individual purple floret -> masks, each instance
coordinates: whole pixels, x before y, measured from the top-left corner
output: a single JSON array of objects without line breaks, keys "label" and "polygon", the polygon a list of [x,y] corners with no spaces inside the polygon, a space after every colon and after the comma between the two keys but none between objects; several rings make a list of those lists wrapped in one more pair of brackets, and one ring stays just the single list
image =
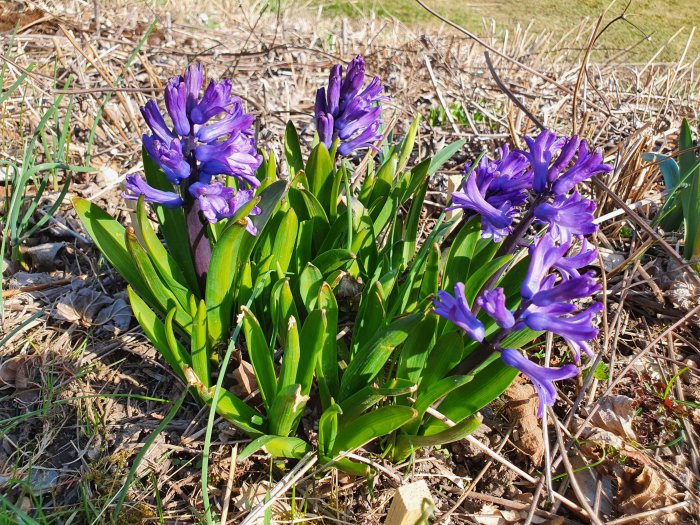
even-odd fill
[{"label": "individual purple floret", "polygon": [[543,202],[534,208],[534,217],[539,221],[548,224],[550,235],[564,243],[570,243],[574,235],[591,235],[597,230],[597,226],[594,222],[593,212],[597,205],[591,200],[582,198],[578,192],[574,191],[570,196],[564,195],[557,195],[552,203]]},{"label": "individual purple floret", "polygon": [[[207,184],[198,182],[190,186],[189,191],[192,196],[198,200],[200,209],[202,213],[210,223],[215,223],[219,220],[233,217],[237,211],[251,201],[254,195],[253,190],[241,190],[237,192],[232,188],[224,186],[221,182],[214,182]],[[257,231],[251,221],[246,218],[247,224],[247,229],[251,234],[255,235]],[[260,207],[254,206],[249,215],[257,215],[261,213]]]},{"label": "individual purple floret", "polygon": [[566,302],[589,297],[601,290],[601,287],[593,277],[592,272],[583,276],[577,277],[562,281],[558,284],[545,289],[541,289],[531,297],[532,304],[541,307],[545,307],[555,303]]},{"label": "individual purple floret", "polygon": [[512,328],[515,324],[515,320],[511,311],[506,306],[506,300],[503,288],[495,288],[497,289],[484,291],[476,300],[478,306],[482,309],[493,319],[494,319],[501,328],[508,329]]},{"label": "individual purple floret", "polygon": [[495,242],[498,242],[512,231],[513,216],[516,210],[508,201],[504,201],[498,209],[485,200],[481,190],[478,186],[476,178],[473,174],[467,178],[464,184],[464,191],[452,193],[452,198],[453,206],[446,208],[446,211],[458,208],[472,211],[481,216],[482,226],[482,237],[487,238],[492,237]]},{"label": "individual purple floret", "polygon": [[[556,195],[564,195],[574,189],[576,185],[598,174],[612,171],[612,166],[602,163],[602,153],[598,151],[590,152],[587,143],[575,136],[569,138],[556,136],[552,131],[544,130],[534,139],[529,137],[525,137],[529,150],[522,153],[528,158],[533,170],[533,190],[538,194],[544,194],[550,192]],[[568,166],[577,154],[572,166]]]},{"label": "individual purple floret", "polygon": [[[519,206],[528,201],[528,192],[532,186],[532,173],[529,169],[529,162],[523,153],[519,151],[510,151],[506,144],[498,149],[499,159],[493,160],[485,156],[474,170],[477,186],[487,202],[498,209],[506,202],[513,206]],[[472,169],[470,167],[466,169],[467,173]]]},{"label": "individual purple floret", "polygon": [[537,391],[539,399],[539,405],[537,414],[538,418],[543,416],[545,406],[553,406],[556,399],[556,390],[552,382],[570,378],[578,375],[578,368],[572,364],[568,364],[558,368],[550,368],[544,367],[532,362],[522,355],[519,351],[508,348],[501,349],[501,360],[507,365],[520,371],[528,377]]},{"label": "individual purple floret", "polygon": [[554,239],[550,235],[546,234],[530,245],[530,261],[527,273],[521,287],[521,294],[523,298],[529,299],[540,290],[543,281],[554,264],[558,262],[569,249],[569,244],[557,245]]},{"label": "individual purple floret", "polygon": [[445,291],[438,291],[438,299],[434,299],[435,313],[449,320],[461,328],[474,340],[479,342],[483,341],[485,334],[485,329],[483,325],[474,315],[470,309],[465,296],[465,289],[463,283],[457,283],[454,288],[454,297]]},{"label": "individual purple floret", "polygon": [[381,94],[383,88],[378,77],[374,77],[367,87],[361,91],[365,78],[365,61],[359,54],[349,65],[345,77],[342,79],[342,66],[334,65],[331,69],[327,88],[322,87],[316,92],[315,119],[319,139],[329,150],[335,140],[339,139],[338,153],[344,157],[358,149],[371,147],[384,136],[378,132],[382,122],[380,102],[387,100]]},{"label": "individual purple floret", "polygon": [[594,247],[589,249],[587,239],[584,237],[581,245],[576,255],[571,255],[567,257],[563,257],[554,264],[554,267],[559,273],[563,279],[568,279],[581,276],[579,270],[588,266],[596,260],[597,256],[597,251]]},{"label": "individual purple floret", "polygon": [[177,208],[182,206],[183,202],[180,196],[176,193],[159,190],[148,185],[144,179],[138,174],[126,176],[126,192],[121,193],[123,198],[129,200],[138,200],[139,196],[143,195],[146,202],[160,204],[168,208]]},{"label": "individual purple floret", "polygon": [[592,323],[593,319],[602,309],[602,303],[594,303],[591,307],[576,314],[571,316],[559,316],[541,312],[526,312],[522,317],[523,322],[531,329],[537,331],[549,331],[562,337],[571,345],[575,352],[576,361],[580,361],[580,355],[579,350],[582,349],[590,356],[590,350],[586,342],[598,337],[598,329],[594,327]]}]

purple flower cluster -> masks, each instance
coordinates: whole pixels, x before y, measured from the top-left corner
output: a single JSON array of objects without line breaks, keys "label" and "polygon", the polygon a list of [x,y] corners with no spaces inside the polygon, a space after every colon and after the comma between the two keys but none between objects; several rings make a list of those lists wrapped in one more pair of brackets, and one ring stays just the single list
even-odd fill
[{"label": "purple flower cluster", "polygon": [[315,122],[320,141],[329,149],[337,138],[340,142],[338,153],[345,157],[357,149],[373,147],[373,143],[384,138],[378,131],[382,123],[380,102],[387,99],[381,95],[383,87],[379,78],[375,76],[369,84],[363,89],[365,78],[365,61],[359,54],[348,66],[345,77],[342,76],[343,69],[341,65],[334,65],[330,70],[328,88],[322,87],[316,92],[315,113]]},{"label": "purple flower cluster", "polygon": [[[127,177],[124,198],[134,200],[143,195],[146,201],[169,207],[188,206],[188,202],[195,202],[208,222],[213,223],[231,217],[243,206],[253,198],[253,191],[246,189],[239,190],[211,179],[218,174],[234,177],[243,187],[254,188],[260,186],[255,174],[262,160],[257,152],[251,127],[254,117],[244,111],[241,99],[231,94],[232,84],[227,78],[220,82],[210,81],[204,90],[204,76],[201,64],[192,64],[183,75],[169,79],[164,92],[165,106],[173,126],[168,126],[155,101],[151,99],[141,108],[141,112],[152,133],[143,137],[143,147],[179,192],[161,191],[150,186],[138,175]],[[248,230],[254,234],[252,223],[248,219]],[[254,206],[251,216],[261,212]]]},{"label": "purple flower cluster", "polygon": [[[483,237],[499,242],[508,238],[501,248],[507,247],[506,253],[511,253],[521,244],[529,226],[534,223],[546,230],[533,238],[529,247],[529,267],[520,289],[519,297],[511,297],[511,307],[507,305],[506,291],[501,288],[484,289],[470,309],[465,296],[464,284],[455,285],[454,296],[441,290],[435,303],[435,313],[455,323],[472,339],[500,354],[503,362],[528,376],[537,390],[540,401],[538,415],[542,416],[545,406],[552,406],[557,395],[552,381],[574,377],[579,371],[575,364],[567,364],[560,368],[547,368],[532,362],[517,350],[499,346],[510,333],[527,328],[536,332],[548,331],[561,337],[571,349],[576,364],[580,363],[581,353],[594,357],[589,342],[598,336],[593,320],[602,309],[600,302],[582,309],[579,303],[599,292],[601,288],[592,273],[583,270],[597,258],[597,251],[589,247],[586,237],[597,231],[593,220],[594,202],[584,198],[575,190],[577,184],[597,174],[608,172],[613,168],[603,163],[600,152],[589,152],[586,142],[576,137],[559,137],[548,131],[543,131],[536,139],[526,139],[530,151],[510,151],[505,146],[499,150],[499,160],[484,158],[465,182],[463,191],[453,193],[453,208],[462,208],[481,217]],[[477,316],[480,309],[500,327],[489,339],[485,340],[485,326]],[[518,217],[520,228],[514,224]]]}]

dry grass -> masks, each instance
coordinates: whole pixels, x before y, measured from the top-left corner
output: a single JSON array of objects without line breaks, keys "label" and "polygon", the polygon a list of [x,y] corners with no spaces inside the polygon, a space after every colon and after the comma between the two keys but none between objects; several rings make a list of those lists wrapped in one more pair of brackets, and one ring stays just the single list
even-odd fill
[{"label": "dry grass", "polygon": [[[293,118],[308,143],[313,92],[323,83],[329,64],[363,53],[369,70],[382,76],[395,103],[389,113],[398,135],[417,113],[426,116],[420,132],[421,156],[460,136],[469,142],[450,170],[503,141],[519,142],[537,128],[495,83],[484,63],[483,49],[468,37],[444,27],[427,32],[380,19],[346,20],[263,10],[261,4],[211,3],[205,16],[190,2],[159,6],[114,2],[33,4],[0,16],[19,30],[12,49],[5,55],[14,78],[31,63],[38,64],[22,92],[0,110],[0,153],[16,157],[52,92],[63,91],[69,74],[76,78],[68,93],[76,99],[70,151],[77,165],[89,158],[97,173],[75,178],[70,192],[97,201],[126,223],[130,216],[118,193],[125,174],[139,169],[141,124],[137,107],[194,58],[203,62],[211,76],[232,76],[235,89],[258,115],[260,144],[280,152],[279,136],[286,119]],[[281,515],[298,518],[320,523],[382,523],[395,485],[402,480],[426,479],[435,495],[437,520],[443,523],[537,523],[544,518],[557,523],[587,523],[585,505],[618,523],[642,522],[637,514],[663,509],[650,519],[694,523],[698,484],[697,424],[700,418],[700,358],[696,277],[678,265],[674,238],[648,228],[656,205],[649,203],[604,221],[596,240],[604,253],[606,314],[602,334],[595,347],[609,371],[568,387],[542,435],[513,417],[511,404],[499,400],[485,411],[488,426],[475,436],[492,451],[488,455],[467,440],[442,450],[420,453],[411,464],[394,466],[381,462],[371,486],[364,481],[312,470],[274,503]],[[41,523],[107,523],[134,458],[183,391],[137,327],[124,330],[86,308],[66,322],[65,303],[76,307],[75,296],[87,287],[93,305],[123,292],[123,284],[88,242],[67,203],[52,226],[38,233],[30,244],[65,243],[47,268],[27,267],[31,274],[7,274],[11,289],[5,300],[4,334],[18,330],[0,351],[3,382],[0,386],[0,522],[20,523],[25,512]],[[662,191],[659,171],[640,160],[642,151],[672,151],[681,117],[697,118],[698,82],[694,55],[678,55],[672,63],[629,66],[618,61],[589,63],[582,75],[581,60],[591,26],[581,26],[560,41],[522,28],[508,34],[507,42],[487,33],[485,40],[520,64],[492,55],[497,73],[513,96],[544,123],[562,133],[576,131],[604,150],[617,169],[593,189],[602,216]],[[124,523],[161,522],[199,523],[203,510],[199,475],[206,415],[189,399],[148,450],[117,522]],[[246,441],[224,422],[216,423],[209,476],[214,513],[220,514],[230,485],[229,523],[240,523],[249,512],[244,494],[271,487],[292,465],[259,457],[232,468],[232,445]],[[635,401],[630,419],[635,439],[613,433],[595,417],[596,410],[608,415],[609,395],[627,395]],[[128,71],[123,66],[156,15],[160,21]],[[97,124],[94,147],[88,152],[88,136],[106,96],[114,92]],[[539,441],[545,459],[533,464],[526,439]],[[438,183],[428,198],[440,205],[446,198]],[[446,108],[453,118],[437,118]]]}]

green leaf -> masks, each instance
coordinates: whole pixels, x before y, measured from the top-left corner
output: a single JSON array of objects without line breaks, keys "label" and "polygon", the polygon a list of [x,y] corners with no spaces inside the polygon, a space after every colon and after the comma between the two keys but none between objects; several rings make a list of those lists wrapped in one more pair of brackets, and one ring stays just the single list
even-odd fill
[{"label": "green leaf", "polygon": [[271,252],[260,262],[259,269],[260,274],[276,268],[280,268],[282,272],[287,272],[293,257],[299,223],[294,209],[290,209],[283,215],[279,224],[274,233],[274,241]]},{"label": "green leaf", "polygon": [[303,171],[304,167],[303,159],[299,141],[298,134],[294,125],[291,121],[288,121],[285,132],[284,142],[286,162],[290,172],[290,179],[297,172]]},{"label": "green leaf", "polygon": [[320,455],[329,455],[334,445],[338,430],[338,416],[343,413],[339,404],[332,403],[322,414],[319,420],[318,437],[318,444]]},{"label": "green leaf", "polygon": [[191,346],[192,360],[192,367],[194,371],[206,388],[211,388],[211,382],[210,359],[207,342],[207,309],[204,300],[200,300],[195,319],[193,320]]},{"label": "green leaf", "polygon": [[[280,390],[296,383],[297,376],[297,372],[301,355],[300,350],[299,332],[297,326],[297,322],[295,317],[292,316],[288,318],[282,363],[279,375],[278,387]],[[272,432],[278,434],[278,432]]]},{"label": "green leaf", "polygon": [[[376,180],[374,183],[371,194],[366,202],[373,203],[385,200],[388,196],[393,185],[397,170],[398,164],[398,156],[394,154],[387,158],[379,169],[376,176]],[[374,214],[371,218],[375,219]]]},{"label": "green leaf", "polygon": [[351,350],[353,355],[357,354],[358,349],[366,345],[384,325],[386,321],[386,314],[381,285],[375,281],[370,287],[368,291],[363,292],[352,336]]},{"label": "green leaf", "polygon": [[455,331],[451,331],[440,336],[428,355],[427,364],[425,365],[419,378],[419,395],[427,390],[427,388],[441,380],[459,364],[463,358],[464,341],[461,335]]},{"label": "green leaf", "polygon": [[409,434],[417,434],[420,426],[420,422],[429,408],[430,408],[441,399],[456,389],[468,383],[473,379],[473,375],[451,375],[440,380],[432,384],[426,384],[424,391],[417,396],[416,402],[413,406],[419,414],[417,420],[408,425],[405,430]]},{"label": "green leaf", "polygon": [[479,217],[474,217],[462,226],[453,243],[450,248],[444,269],[441,289],[449,291],[451,294],[455,284],[462,282],[470,275],[471,262],[476,251],[477,244],[481,236],[481,226]]},{"label": "green leaf", "polygon": [[401,172],[406,166],[414,147],[417,133],[419,128],[420,119],[420,115],[415,118],[410,127],[399,148],[398,153],[399,157],[397,171]]},{"label": "green leaf", "polygon": [[243,329],[250,360],[263,401],[268,412],[277,393],[277,382],[271,352],[257,318],[253,314],[248,308],[242,306],[243,324]]},{"label": "green leaf", "polygon": [[135,317],[147,337],[173,370],[184,380],[184,371],[185,367],[190,365],[190,361],[189,356],[185,348],[176,341],[172,348],[169,342],[166,333],[166,328],[149,306],[142,300],[132,286],[127,287],[130,304]]},{"label": "green leaf", "polygon": [[423,274],[419,296],[419,302],[431,296],[436,296],[439,288],[439,275],[441,259],[441,252],[439,243],[433,243],[426,262],[426,266]]},{"label": "green leaf", "polygon": [[472,305],[484,284],[499,270],[512,259],[512,255],[504,255],[479,266],[471,274],[466,280],[465,285],[465,294],[468,304]]},{"label": "green leaf", "polygon": [[286,436],[294,430],[294,422],[299,419],[309,398],[308,394],[303,396],[301,384],[292,384],[284,387],[281,387],[273,402],[269,412],[269,425],[270,433],[279,436]]},{"label": "green leaf", "polygon": [[336,336],[338,332],[338,305],[336,299],[330,286],[324,282],[319,290],[318,303],[318,308],[326,311],[326,320],[327,324],[324,335],[324,343],[317,364],[317,376],[322,395],[324,406],[328,406],[330,400],[323,398],[337,397],[339,388],[337,347]]},{"label": "green leaf", "polygon": [[409,337],[401,350],[396,375],[399,378],[403,378],[418,383],[422,374],[429,355],[435,344],[435,332],[438,322],[437,315],[429,314],[419,321],[412,329]]},{"label": "green leaf", "polygon": [[97,247],[116,270],[148,303],[157,304],[147,284],[142,277],[127,249],[125,239],[125,228],[98,206],[85,199],[78,197],[73,197],[72,203],[85,228]]},{"label": "green leaf", "polygon": [[311,191],[321,204],[326,214],[330,216],[332,190],[334,183],[335,176],[333,167],[333,163],[328,151],[323,143],[319,143],[312,151],[307,162],[305,172],[309,182]]},{"label": "green leaf", "polygon": [[315,267],[310,262],[301,273],[299,280],[299,287],[300,297],[307,311],[310,312],[315,309],[319,292],[323,283],[323,276],[320,271]]},{"label": "green leaf", "polygon": [[324,252],[319,255],[312,261],[312,265],[318,269],[321,273],[321,275],[325,277],[338,270],[346,270],[356,259],[355,254],[350,250],[338,248]]},{"label": "green leaf", "polygon": [[307,395],[311,389],[314,371],[327,338],[332,336],[335,340],[335,333],[331,334],[328,333],[328,324],[325,310],[314,310],[309,315],[305,321],[300,332],[300,356],[296,383],[301,385],[303,395]]},{"label": "green leaf", "polygon": [[250,235],[242,224],[234,223],[231,227],[226,229],[214,247],[207,276],[205,299],[208,312],[207,321],[209,336],[212,345],[224,340],[229,333],[233,320],[233,310],[236,293],[232,293],[239,268],[239,254],[244,239]]},{"label": "green leaf", "polygon": [[[299,314],[297,310],[292,291],[288,279],[280,280],[278,289],[273,290],[272,308],[273,327],[274,333],[278,335],[279,341],[281,345],[285,344],[287,338],[287,334],[290,318],[299,319]],[[271,341],[271,347],[274,341]]]},{"label": "green leaf", "polygon": [[339,431],[334,444],[332,455],[336,455],[344,451],[351,452],[377,438],[385,436],[406,424],[417,416],[417,412],[409,407],[395,405],[378,408],[357,418],[352,426]]},{"label": "green leaf", "polygon": [[339,423],[345,426],[350,425],[354,425],[355,420],[363,413],[381,401],[389,397],[397,397],[415,394],[417,388],[415,384],[409,381],[395,379],[388,385],[384,387],[380,387],[376,385],[371,385],[361,389],[339,403],[343,411],[344,418]]},{"label": "green leaf", "polygon": [[402,266],[406,268],[416,254],[418,228],[423,208],[423,204],[428,187],[428,180],[426,180],[419,188],[413,197],[407,220],[404,228],[403,243]]},{"label": "green leaf", "polygon": [[[494,360],[477,373],[472,381],[450,393],[440,405],[439,411],[451,420],[457,423],[475,414],[485,406],[500,396],[508,387],[518,374],[518,370],[508,366],[496,355]],[[432,418],[424,428],[424,435],[433,435],[446,429],[447,425],[438,419]]]},{"label": "green leaf", "polygon": [[247,459],[253,454],[261,450],[265,453],[272,455],[274,457],[281,457],[295,459],[300,459],[310,452],[312,448],[306,442],[299,438],[264,435],[254,440],[242,450],[238,457],[238,462],[242,462]]},{"label": "green leaf", "polygon": [[478,413],[453,426],[433,435],[419,435],[401,434],[397,435],[395,446],[393,453],[393,461],[400,462],[407,458],[413,450],[420,448],[432,446],[438,446],[461,440],[471,434],[478,429],[481,424],[482,418]]},{"label": "green leaf", "polygon": [[[159,205],[154,207],[168,251],[179,264],[191,290],[200,290],[194,267],[193,259],[187,233],[187,227],[183,208],[168,208]],[[142,158],[145,177],[148,184],[157,189],[164,191],[173,191],[173,185],[143,147],[142,150]]]},{"label": "green leaf", "polygon": [[135,226],[138,234],[144,245],[145,249],[158,273],[167,287],[175,297],[183,309],[187,308],[189,294],[199,295],[198,288],[194,290],[189,289],[189,285],[176,261],[168,252],[158,238],[148,218],[143,195],[138,199]]},{"label": "green leaf", "polygon": [[[148,255],[138,242],[135,235],[133,228],[128,228],[125,232],[125,240],[128,251],[145,282],[146,282],[155,300],[153,306],[159,308],[159,313],[164,316],[170,309],[172,305],[177,305],[177,301],[175,297],[165,285],[157,273]],[[178,324],[189,333],[191,329],[192,317],[187,311],[177,307],[175,315],[175,319]]]},{"label": "green leaf", "polygon": [[404,342],[408,336],[411,327],[421,318],[422,314],[418,313],[400,319],[391,323],[388,327],[381,331],[367,344],[359,348],[357,352],[349,364],[342,378],[339,396],[341,400],[345,399],[353,393],[370,384],[377,375],[383,368],[388,359],[398,346]]},{"label": "green leaf", "polygon": [[448,161],[463,147],[466,142],[466,139],[461,139],[441,149],[432,159],[428,172],[431,176],[433,174]]},{"label": "green leaf", "polygon": [[[686,118],[681,127],[679,138],[679,149],[684,152],[679,155],[679,164],[681,175],[681,184],[687,185],[680,190],[680,196],[685,224],[685,245],[684,256],[688,261],[700,255],[700,159],[696,150],[690,126]],[[700,272],[700,262],[693,266]]]}]

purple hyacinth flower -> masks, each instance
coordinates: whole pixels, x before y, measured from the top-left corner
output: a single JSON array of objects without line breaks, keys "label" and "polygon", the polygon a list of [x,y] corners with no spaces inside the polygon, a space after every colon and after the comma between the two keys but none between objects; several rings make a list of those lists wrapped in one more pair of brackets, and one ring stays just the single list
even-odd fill
[{"label": "purple hyacinth flower", "polygon": [[140,107],[141,114],[149,127],[158,139],[165,143],[169,143],[172,139],[176,137],[174,133],[170,129],[165,122],[163,117],[155,101],[153,100],[148,100],[144,106]]},{"label": "purple hyacinth flower", "polygon": [[[498,149],[499,160],[492,160],[485,156],[474,170],[477,186],[487,202],[496,208],[500,208],[505,202],[509,202],[512,206],[518,206],[525,203],[528,199],[528,191],[532,186],[532,172],[528,169],[529,163],[526,157],[519,151],[509,151],[507,144]],[[470,166],[467,171],[471,170]]]},{"label": "purple hyacinth flower", "polygon": [[200,145],[196,147],[195,154],[197,160],[201,162],[200,173],[203,177],[208,179],[217,174],[233,176],[246,183],[253,188],[258,187],[260,183],[255,174],[262,161],[255,148],[255,142],[253,137],[248,137],[242,134],[230,136],[225,142]]},{"label": "purple hyacinth flower", "polygon": [[507,365],[520,371],[528,377],[537,391],[539,402],[537,416],[541,418],[544,412],[545,406],[553,406],[556,399],[556,390],[552,382],[577,376],[579,371],[576,366],[572,364],[568,364],[558,368],[550,368],[544,367],[532,362],[522,355],[519,351],[509,348],[501,349],[501,359]]},{"label": "purple hyacinth flower", "polygon": [[384,136],[378,132],[381,125],[381,107],[379,103],[387,98],[381,96],[382,86],[377,76],[362,90],[365,78],[365,64],[362,57],[358,56],[349,64],[345,77],[342,77],[342,66],[334,65],[331,69],[327,88],[323,87],[317,90],[314,110],[316,126],[320,142],[330,149],[336,138],[341,142],[337,152],[343,156],[350,155],[354,150],[371,147]]},{"label": "purple hyacinth flower", "polygon": [[180,139],[173,139],[166,143],[156,138],[144,134],[143,139],[144,147],[152,159],[159,165],[170,181],[174,184],[180,184],[182,180],[188,178],[191,172],[191,167],[185,158],[182,149]]},{"label": "purple hyacinth flower", "polygon": [[529,137],[524,137],[530,150],[524,153],[530,162],[533,172],[533,188],[536,193],[543,193],[547,190],[549,169],[551,161],[554,155],[562,146],[565,139],[559,138],[552,132],[544,129],[537,138],[533,139]]},{"label": "purple hyacinth flower", "polygon": [[534,305],[542,307],[548,306],[554,303],[559,303],[589,297],[601,290],[601,286],[596,281],[593,277],[593,271],[583,276],[577,277],[562,281],[558,284],[539,291],[532,296],[531,300]]},{"label": "purple hyacinth flower", "polygon": [[571,345],[574,350],[577,363],[580,359],[579,349],[584,349],[587,354],[590,350],[586,342],[596,338],[599,330],[592,325],[593,319],[603,308],[601,303],[594,303],[591,307],[576,314],[569,317],[562,317],[540,312],[526,312],[521,319],[530,329],[537,331],[549,331],[562,337]]},{"label": "purple hyacinth flower", "polygon": [[133,175],[127,175],[125,184],[127,192],[122,192],[122,197],[127,200],[138,200],[142,194],[146,202],[160,204],[168,208],[177,208],[183,206],[183,201],[177,193],[159,190],[150,186],[138,173]]},{"label": "purple hyacinth flower", "polygon": [[230,79],[225,79],[219,82],[210,81],[201,99],[192,108],[190,112],[190,117],[193,123],[203,125],[213,117],[225,111],[234,102],[231,93],[232,87],[232,83]]},{"label": "purple hyacinth flower", "polygon": [[583,238],[581,246],[577,254],[566,257],[563,257],[552,266],[559,272],[563,280],[581,276],[579,270],[588,266],[596,260],[597,256],[597,250],[594,248],[588,248],[588,243],[585,237]]},{"label": "purple hyacinth flower", "polygon": [[461,328],[474,340],[478,342],[482,342],[485,335],[485,329],[483,325],[471,311],[466,301],[464,283],[457,283],[454,288],[454,297],[445,291],[438,291],[438,299],[433,300],[436,314],[449,320]]},{"label": "purple hyacinth flower", "polygon": [[552,190],[555,195],[560,195],[565,194],[572,190],[576,185],[600,173],[606,173],[612,170],[614,166],[607,164],[603,164],[602,153],[597,150],[592,153],[588,151],[588,147],[586,142],[582,140],[579,146],[578,155],[574,165],[557,178],[552,185]]},{"label": "purple hyacinth flower", "polygon": [[446,208],[447,211],[457,208],[461,208],[473,211],[480,215],[482,220],[483,238],[493,237],[494,242],[499,242],[502,238],[506,236],[511,232],[512,216],[515,212],[515,210],[508,201],[504,202],[500,209],[493,206],[485,200],[477,184],[476,178],[473,174],[465,180],[464,191],[452,193],[453,206]]},{"label": "purple hyacinth flower", "polygon": [[189,187],[190,194],[199,201],[200,210],[204,216],[210,223],[214,223],[223,218],[227,218],[232,215],[231,210],[230,201],[234,196],[235,190],[222,184],[221,182],[214,182],[207,184],[200,182],[196,182]]},{"label": "purple hyacinth flower", "polygon": [[227,116],[216,122],[202,126],[197,126],[195,135],[200,142],[207,143],[212,143],[225,136],[235,135],[242,132],[246,132],[253,123],[255,117],[251,114],[246,114],[243,109],[240,99],[235,100],[232,108]]},{"label": "purple hyacinth flower", "polygon": [[181,136],[187,136],[190,132],[190,124],[186,108],[188,94],[186,85],[184,81],[181,77],[175,77],[169,80],[165,88],[164,97],[167,110],[170,116],[177,134]]},{"label": "purple hyacinth flower", "polygon": [[[254,197],[254,190],[241,190],[236,193],[229,202],[230,212],[230,216],[233,217],[237,211],[250,202]],[[257,233],[257,229],[250,218],[252,216],[260,215],[262,211],[258,206],[254,206],[245,219],[246,223],[246,229],[250,234],[255,236]]]},{"label": "purple hyacinth flower", "polygon": [[558,262],[568,250],[570,246],[568,244],[556,245],[555,241],[549,234],[545,234],[539,239],[533,242],[529,247],[530,255],[530,261],[528,270],[525,278],[521,286],[521,294],[523,298],[530,299],[533,295],[539,291],[544,280],[552,266]]},{"label": "purple hyacinth flower", "polygon": [[187,95],[186,110],[188,114],[192,111],[192,109],[197,103],[199,98],[199,94],[203,85],[204,79],[203,68],[200,63],[194,63],[189,66],[186,71],[183,79],[187,89]]},{"label": "purple hyacinth flower", "polygon": [[552,164],[549,169],[547,177],[547,182],[551,185],[559,176],[563,170],[567,168],[578,150],[581,140],[578,136],[575,135],[570,137],[560,139],[565,141],[556,159]]},{"label": "purple hyacinth flower", "polygon": [[515,320],[512,313],[506,306],[506,300],[503,288],[497,288],[493,290],[486,290],[478,297],[476,301],[479,307],[483,309],[490,317],[494,319],[501,328],[508,329],[512,328],[515,324]]},{"label": "purple hyacinth flower", "polygon": [[597,226],[594,222],[593,212],[597,205],[591,200],[582,198],[579,193],[575,191],[570,196],[564,195],[557,195],[551,204],[546,202],[539,204],[534,211],[535,218],[541,222],[549,224],[549,231],[553,238],[558,239],[563,243],[570,243],[574,235],[591,235],[597,230]]}]

